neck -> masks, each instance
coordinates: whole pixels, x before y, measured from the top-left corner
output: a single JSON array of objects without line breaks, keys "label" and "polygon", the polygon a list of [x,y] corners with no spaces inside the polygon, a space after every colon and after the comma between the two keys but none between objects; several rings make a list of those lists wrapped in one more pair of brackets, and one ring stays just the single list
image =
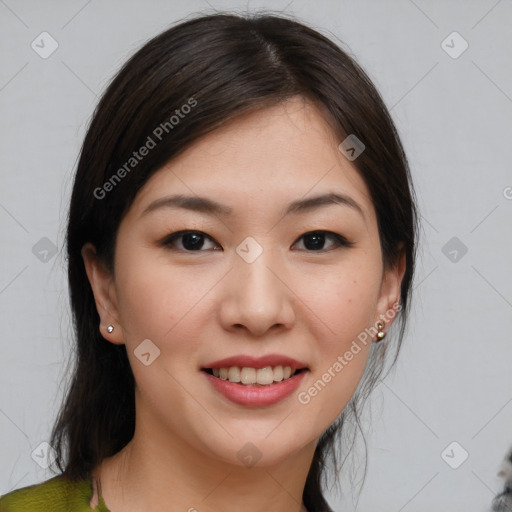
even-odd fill
[{"label": "neck", "polygon": [[270,466],[260,466],[247,467],[226,462],[197,451],[182,439],[171,439],[168,432],[158,432],[143,423],[137,425],[133,439],[117,454],[103,461],[94,473],[99,484],[102,497],[111,512],[150,510],[157,512],[217,512],[221,510],[225,512],[254,512],[264,510],[268,512],[307,512],[302,502],[302,494],[316,445],[316,440],[286,460]]}]

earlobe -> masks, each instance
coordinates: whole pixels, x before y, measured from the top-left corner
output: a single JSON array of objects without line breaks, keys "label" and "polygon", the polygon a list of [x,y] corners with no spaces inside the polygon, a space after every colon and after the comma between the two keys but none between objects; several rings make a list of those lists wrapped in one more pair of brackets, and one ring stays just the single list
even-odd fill
[{"label": "earlobe", "polygon": [[86,272],[94,297],[97,311],[100,318],[100,323],[99,327],[100,333],[106,340],[116,344],[124,344],[122,329],[119,320],[114,282],[112,274],[108,271],[98,257],[94,246],[90,243],[86,243],[82,248],[81,252],[85,267]]}]

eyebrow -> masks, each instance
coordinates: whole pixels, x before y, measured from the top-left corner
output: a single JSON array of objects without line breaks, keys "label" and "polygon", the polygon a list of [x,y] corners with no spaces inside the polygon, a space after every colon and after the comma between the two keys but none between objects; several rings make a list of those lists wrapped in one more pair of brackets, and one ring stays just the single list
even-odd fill
[{"label": "eyebrow", "polygon": [[[233,214],[233,209],[229,207],[207,198],[198,196],[173,195],[163,197],[154,201],[143,211],[142,216],[159,209],[164,208],[180,208],[207,214],[228,217]],[[305,213],[321,207],[336,205],[347,206],[359,212],[364,218],[364,214],[360,205],[348,195],[333,192],[305,199],[296,200],[288,205],[282,216]]]}]

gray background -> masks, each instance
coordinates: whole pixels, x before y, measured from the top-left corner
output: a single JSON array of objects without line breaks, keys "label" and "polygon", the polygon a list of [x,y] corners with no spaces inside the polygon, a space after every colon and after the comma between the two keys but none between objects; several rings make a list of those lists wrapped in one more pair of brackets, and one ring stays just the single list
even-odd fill
[{"label": "gray background", "polygon": [[[492,498],[503,486],[496,474],[502,459],[512,442],[512,249],[510,228],[512,215],[512,130],[510,121],[512,112],[512,3],[506,0],[458,1],[395,0],[391,1],[277,1],[273,2],[201,1],[26,1],[0,0],[1,67],[0,76],[1,139],[0,204],[0,322],[2,330],[0,368],[0,490],[1,494],[54,476],[35,462],[41,457],[61,398],[71,335],[63,253],[64,230],[72,176],[85,129],[100,94],[124,60],[149,39],[183,17],[199,11],[274,9],[294,14],[326,34],[340,39],[367,71],[382,94],[400,131],[412,168],[423,224],[411,324],[397,368],[376,390],[367,414],[368,474],[357,506],[350,494],[349,471],[342,472],[343,490],[348,494],[342,503],[333,490],[330,501],[336,510],[368,512],[488,510]],[[58,49],[45,60],[30,46],[45,30],[58,42]],[[470,46],[460,55],[464,41],[457,35],[444,40],[455,30]],[[464,450],[470,455],[462,464]]]}]

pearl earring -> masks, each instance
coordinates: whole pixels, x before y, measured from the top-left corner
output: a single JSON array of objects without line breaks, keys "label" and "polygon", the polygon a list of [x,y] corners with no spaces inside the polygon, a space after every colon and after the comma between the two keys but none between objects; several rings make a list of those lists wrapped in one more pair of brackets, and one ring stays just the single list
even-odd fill
[{"label": "pearl earring", "polygon": [[114,326],[110,325],[107,328],[107,332],[110,333],[112,333],[114,329]]},{"label": "pearl earring", "polygon": [[386,334],[383,330],[385,324],[381,321],[379,321],[377,325],[377,326],[379,330],[377,333],[377,338],[376,342],[378,342],[385,338]]}]

